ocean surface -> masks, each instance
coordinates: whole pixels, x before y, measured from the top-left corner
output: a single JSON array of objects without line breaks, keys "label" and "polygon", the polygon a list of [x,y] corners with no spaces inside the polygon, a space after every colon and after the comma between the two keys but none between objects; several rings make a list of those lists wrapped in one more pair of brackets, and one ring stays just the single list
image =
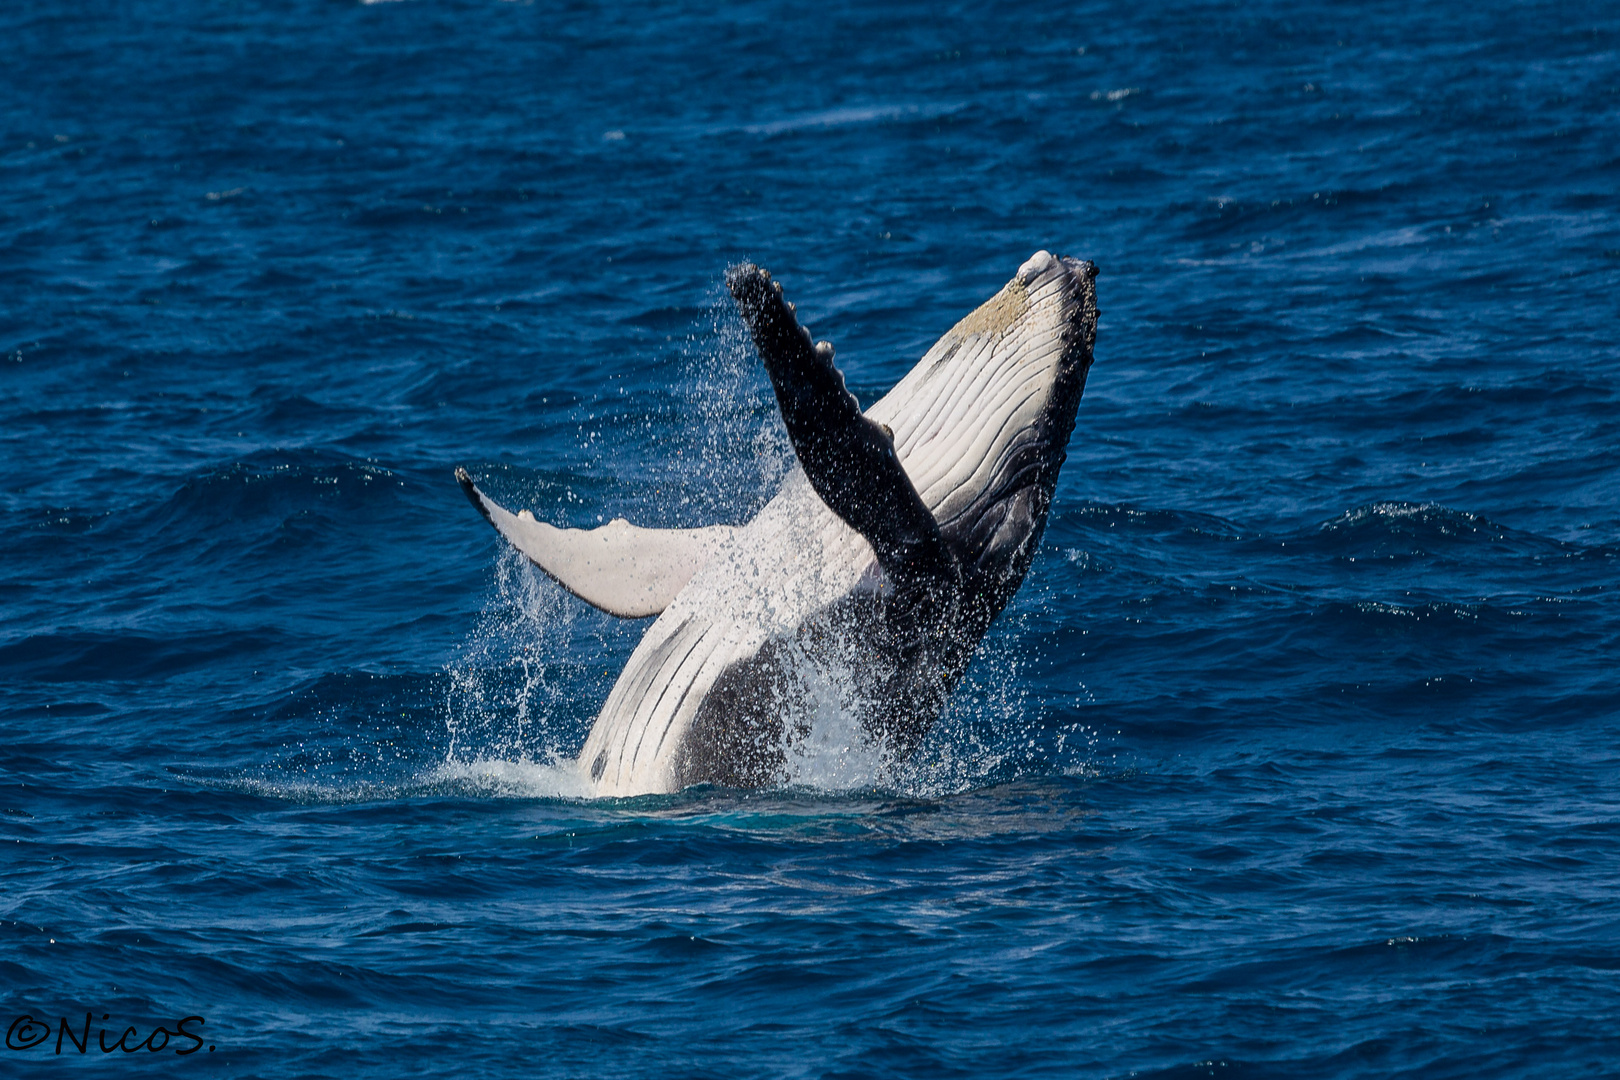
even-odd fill
[{"label": "ocean surface", "polygon": [[[1605,3],[1083,3],[1078,5],[250,0],[9,1],[0,14],[0,795],[0,1073],[297,1077],[1620,1077],[1620,7]],[[762,371],[721,287],[726,265],[749,258],[773,270],[869,404],[1039,248],[1096,260],[1102,316],[1091,376],[1038,558],[918,756],[896,769],[834,736],[814,741],[781,789],[589,801],[569,763],[645,625],[595,613],[505,551],[451,477],[463,465],[496,497],[560,525],[745,522],[793,463]]]}]

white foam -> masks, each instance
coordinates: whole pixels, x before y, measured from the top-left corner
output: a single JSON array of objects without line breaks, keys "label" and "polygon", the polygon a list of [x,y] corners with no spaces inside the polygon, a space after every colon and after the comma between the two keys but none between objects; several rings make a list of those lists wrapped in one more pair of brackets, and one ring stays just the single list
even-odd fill
[{"label": "white foam", "polygon": [[437,785],[452,784],[471,788],[474,792],[504,798],[586,799],[591,797],[590,783],[575,760],[564,758],[545,760],[509,760],[496,758],[479,757],[464,761],[448,760],[422,776],[424,782]]}]

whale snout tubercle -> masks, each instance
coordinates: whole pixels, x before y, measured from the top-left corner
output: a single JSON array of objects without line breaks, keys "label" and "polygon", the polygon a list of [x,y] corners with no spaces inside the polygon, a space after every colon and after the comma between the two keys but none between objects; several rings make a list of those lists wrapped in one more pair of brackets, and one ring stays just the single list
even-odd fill
[{"label": "whale snout tubercle", "polygon": [[1051,267],[1058,260],[1048,251],[1043,249],[1036,252],[1019,267],[1015,277],[1023,285],[1028,286]]}]

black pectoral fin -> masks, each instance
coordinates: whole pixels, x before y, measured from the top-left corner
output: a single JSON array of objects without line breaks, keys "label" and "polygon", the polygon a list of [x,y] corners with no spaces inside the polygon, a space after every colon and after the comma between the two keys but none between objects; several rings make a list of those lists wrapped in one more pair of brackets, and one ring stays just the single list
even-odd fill
[{"label": "black pectoral fin", "polygon": [[802,467],[817,494],[846,523],[868,540],[898,593],[939,592],[939,586],[959,588],[962,575],[955,556],[943,540],[938,525],[902,467],[888,431],[863,415],[834,363],[831,344],[814,344],[770,274],[751,263],[730,268],[726,281],[769,374],[785,424]]}]

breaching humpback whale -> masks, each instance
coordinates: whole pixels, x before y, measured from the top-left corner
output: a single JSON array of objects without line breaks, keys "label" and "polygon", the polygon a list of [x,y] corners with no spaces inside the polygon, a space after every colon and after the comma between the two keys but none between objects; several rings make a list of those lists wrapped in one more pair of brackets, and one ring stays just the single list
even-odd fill
[{"label": "breaching humpback whale", "polygon": [[456,476],[475,507],[523,554],[577,597],[623,618],[657,615],[616,681],[578,760],[594,792],[607,797],[669,792],[700,783],[759,788],[787,779],[787,756],[829,694],[894,761],[912,753],[937,717],[987,629],[1020,586],[1039,542],[1092,358],[1097,318],[1093,264],[1040,251],[1000,291],[948,331],[892,390],[863,413],[844,383],[829,342],[812,343],[777,281],[751,263],[730,268],[726,282],[765,366],[799,462],[772,499],[747,525],[675,530],[640,529],[621,519],[592,530],[559,529],[496,504],[459,468]]}]

